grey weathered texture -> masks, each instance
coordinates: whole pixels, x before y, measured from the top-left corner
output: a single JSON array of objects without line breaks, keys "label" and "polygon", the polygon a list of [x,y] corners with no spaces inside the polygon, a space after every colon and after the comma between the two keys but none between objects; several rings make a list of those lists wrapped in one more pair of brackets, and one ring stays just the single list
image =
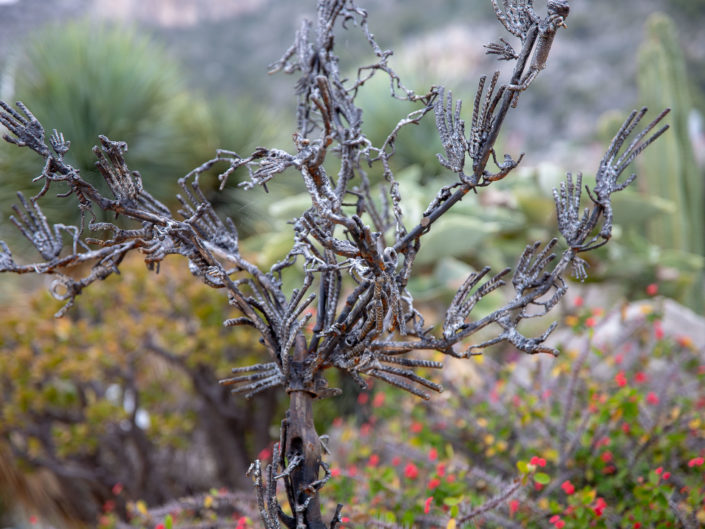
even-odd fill
[{"label": "grey weathered texture", "polygon": [[[440,335],[427,325],[407,286],[424,236],[444,213],[464,197],[508,176],[523,158],[506,155],[498,164],[494,145],[506,117],[545,65],[551,45],[569,12],[565,1],[550,1],[546,16],[536,13],[530,0],[492,2],[502,24],[520,40],[516,53],[506,41],[488,46],[488,52],[516,63],[510,79],[502,83],[498,74],[480,80],[469,129],[465,130],[461,105],[440,85],[421,95],[407,88],[388,63],[392,52],[381,48],[369,30],[366,12],[350,0],[319,0],[316,20],[303,22],[294,43],[271,69],[298,75],[296,90],[298,102],[293,152],[261,147],[246,156],[225,150],[179,180],[181,208],[174,214],[145,190],[138,172],[128,169],[124,156],[128,145],[101,136],[95,151],[98,167],[114,196],[104,196],[63,159],[71,144],[56,130],[46,145],[44,128],[21,102],[17,110],[1,102],[0,122],[10,130],[7,141],[30,148],[45,160],[44,170],[35,180],[43,185],[36,197],[21,199],[13,221],[44,259],[24,266],[16,263],[7,245],[0,243],[0,272],[52,274],[52,295],[66,303],[57,315],[62,316],[85,287],[118,271],[120,263],[129,252],[139,251],[152,269],[171,253],[186,256],[193,275],[209,286],[223,290],[238,317],[225,321],[226,326],[250,325],[258,331],[269,361],[232,371],[234,376],[221,382],[247,397],[280,385],[290,394],[290,407],[269,469],[255,461],[250,470],[258,491],[262,517],[266,528],[334,528],[340,523],[340,507],[327,525],[322,518],[318,492],[331,477],[313,421],[312,401],[341,393],[328,385],[324,371],[337,367],[365,388],[365,377],[377,378],[425,399],[443,388],[417,370],[441,368],[443,364],[409,355],[418,351],[437,351],[460,359],[479,353],[486,347],[503,341],[528,354],[558,352],[544,343],[556,324],[538,336],[524,336],[518,326],[525,319],[546,315],[567,291],[564,275],[571,267],[582,278],[586,268],[579,254],[603,245],[611,236],[612,216],[611,195],[629,185],[633,178],[619,179],[629,163],[668,127],[657,128],[667,110],[632,137],[646,111],[633,112],[613,140],[597,172],[585,210],[581,217],[582,176],[575,183],[570,174],[555,195],[560,229],[565,244],[560,253],[558,240],[528,244],[514,269],[491,274],[488,267],[467,277],[445,313]],[[221,189],[238,167],[246,170],[245,189],[263,186],[286,171],[301,176],[312,202],[293,222],[293,241],[290,253],[266,272],[241,255],[235,222],[220,218],[198,186],[200,174],[222,163]],[[456,176],[439,190],[420,219],[403,218],[399,186],[390,164],[399,130],[434,112],[444,151],[438,161]],[[374,146],[362,131],[362,111],[354,104],[358,89],[374,74],[389,77],[391,96],[421,106],[400,120],[382,145]],[[334,32],[339,26],[358,29],[369,43],[377,61],[358,70],[355,78],[345,80],[334,51]],[[79,226],[50,225],[38,205],[39,199],[54,188],[77,201],[83,218]],[[507,283],[510,277],[514,293],[502,307],[476,319],[471,315],[479,300]],[[92,218],[93,208],[114,212],[133,224],[127,228]],[[283,271],[295,266],[303,270],[304,280],[290,292]],[[380,165],[384,176],[378,200],[366,167]],[[287,493],[290,511],[286,514],[276,500],[276,486],[281,480]],[[483,329],[494,329],[494,337],[477,343],[471,337]],[[88,230],[110,235],[103,239],[87,237]],[[328,174],[330,162],[336,158],[337,175]]]}]

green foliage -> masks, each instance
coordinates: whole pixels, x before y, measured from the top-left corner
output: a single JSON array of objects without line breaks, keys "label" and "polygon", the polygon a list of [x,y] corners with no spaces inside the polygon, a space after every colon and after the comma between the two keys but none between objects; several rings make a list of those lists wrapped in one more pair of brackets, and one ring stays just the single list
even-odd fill
[{"label": "green foliage", "polygon": [[[95,158],[91,151],[100,133],[127,142],[130,147],[128,159],[132,166],[139,169],[147,186],[157,197],[172,200],[176,177],[182,176],[208,146],[208,110],[203,104],[193,100],[186,91],[182,75],[174,60],[148,38],[137,34],[135,30],[122,27],[112,27],[87,21],[74,24],[45,28],[28,42],[15,72],[15,96],[30,106],[37,117],[50,128],[61,130],[73,146],[66,158],[97,186],[103,184],[94,167]],[[27,153],[4,143],[0,156],[7,179],[2,183],[6,190],[26,190],[33,195],[39,190],[31,188],[31,180],[42,170]],[[55,203],[51,209],[52,218],[67,219],[67,215],[76,214],[73,208],[60,207]],[[12,192],[6,191],[4,195],[11,199]]]},{"label": "green foliage", "polygon": [[647,37],[640,50],[638,75],[640,98],[646,106],[660,107],[671,106],[671,132],[642,158],[640,171],[643,195],[659,197],[672,203],[671,211],[644,224],[647,230],[641,232],[652,243],[670,253],[691,254],[700,258],[700,270],[691,278],[696,287],[686,299],[693,308],[702,309],[703,269],[705,265],[705,182],[703,173],[696,163],[688,131],[688,119],[693,107],[690,92],[690,84],[683,52],[678,41],[678,32],[674,23],[663,14],[653,14],[647,23]]},{"label": "green foliage", "polygon": [[[465,200],[459,203],[435,223],[425,238],[415,262],[427,272],[411,279],[411,287],[417,299],[432,300],[456,290],[458,286],[473,268],[478,269],[487,264],[496,269],[515,265],[516,254],[520,254],[529,238],[548,238],[552,222],[553,200],[550,196],[550,182],[561,173],[553,167],[515,174],[511,183],[499,182],[490,201]],[[262,206],[270,216],[269,232],[251,238],[243,243],[257,258],[260,266],[269,267],[289,250],[292,227],[286,223],[310,200],[305,192],[300,192]],[[397,179],[403,199],[401,207],[408,226],[421,217],[428,204],[428,198],[432,190],[444,185],[446,176],[423,171],[421,165],[413,164],[397,172]]]},{"label": "green foliage", "polygon": [[71,515],[93,524],[106,505],[124,514],[127,500],[143,499],[155,505],[197,490],[218,486],[245,486],[247,465],[257,452],[271,443],[269,425],[277,411],[276,392],[247,401],[230,398],[227,390],[216,383],[234,366],[259,358],[259,345],[248,330],[223,329],[222,322],[230,312],[220,293],[189,279],[182,262],[168,263],[157,277],[140,263],[127,263],[122,277],[108,280],[85,293],[81,304],[67,318],[53,319],[58,303],[45,293],[19,296],[0,308],[0,392],[0,447],[11,447],[18,464],[30,475],[49,468],[65,486],[62,501],[74,508]]},{"label": "green foliage", "polygon": [[[673,334],[663,327],[657,303],[642,302],[607,313],[576,306],[565,320],[574,332],[562,335],[563,353],[558,359],[542,361],[505,355],[506,361],[478,358],[478,366],[447,365],[446,394],[424,406],[402,400],[397,391],[379,387],[361,397],[362,425],[339,419],[333,437],[337,463],[332,472],[342,477],[330,483],[350,506],[346,527],[370,527],[372,518],[405,527],[537,527],[546,521],[558,529],[680,527],[685,518],[694,526],[705,522],[703,473],[705,469],[705,439],[702,410],[705,406],[705,365],[690,336]],[[468,519],[468,513],[489,501],[495,501],[494,508]]]},{"label": "green foliage", "polygon": [[[178,63],[150,38],[130,28],[109,26],[87,21],[43,29],[29,40],[16,67],[14,93],[16,98],[22,100],[48,128],[61,130],[72,145],[66,159],[94,185],[105,190],[105,184],[96,170],[92,147],[97,144],[99,134],[128,143],[127,161],[130,167],[140,172],[146,188],[158,199],[170,205],[176,205],[177,180],[194,168],[214,156],[218,147],[248,154],[259,144],[275,139],[278,133],[275,119],[258,103],[245,100],[228,101],[214,97],[209,103],[189,90]],[[43,169],[27,151],[2,142],[0,146],[0,170],[4,176],[0,206],[7,213],[16,200],[13,192],[20,190],[31,197],[41,189],[30,181]],[[238,224],[246,234],[253,227],[257,209],[249,207],[239,192],[227,191],[216,195],[215,206],[222,206],[224,214],[239,216]],[[43,204],[44,212],[56,222],[75,222],[79,210],[50,199]],[[214,194],[217,173],[212,171],[202,185],[208,196]]]},{"label": "green foliage", "polygon": [[[248,97],[240,97],[232,100],[219,96],[208,99],[208,145],[198,153],[199,159],[192,165],[187,168],[189,170],[209,159],[214,157],[217,149],[225,149],[235,151],[242,156],[247,156],[261,145],[286,148],[291,145],[291,139],[279,125],[281,118],[263,104]],[[204,183],[208,197],[215,208],[224,216],[230,216],[235,222],[242,237],[265,231],[272,228],[266,206],[290,195],[292,187],[298,191],[300,182],[281,184],[275,181],[270,187],[270,193],[265,193],[258,189],[246,191],[235,184],[244,178],[244,169],[239,169],[229,181],[229,185],[222,190],[217,190],[219,183],[216,179],[216,171],[208,173],[209,179]],[[227,169],[227,165],[215,166],[221,171]]]},{"label": "green foliage", "polygon": [[[388,95],[391,88],[389,79],[382,75],[376,75],[360,89],[356,102],[363,111],[363,123],[362,130],[375,146],[382,145],[390,132],[402,117],[411,111],[422,108],[420,103],[412,109],[407,102],[391,99]],[[439,175],[444,170],[437,161],[436,153],[444,152],[435,126],[433,114],[429,113],[416,125],[402,129],[394,145],[395,153],[390,161],[395,172],[413,166],[418,166],[425,179]],[[420,75],[408,75],[400,74],[411,87],[422,92],[429,89],[430,84],[419,80]]]},{"label": "green foliage", "polygon": [[[606,282],[632,299],[651,282],[659,280],[665,294],[697,308],[703,297],[695,295],[705,264],[703,254],[695,249],[704,225],[702,189],[680,190],[681,198],[670,197],[679,186],[672,183],[687,178],[690,186],[697,186],[701,176],[693,161],[684,118],[690,108],[684,91],[687,84],[682,68],[682,52],[678,51],[681,66],[663,66],[677,70],[673,75],[646,61],[640,69],[652,71],[648,84],[659,97],[645,102],[652,108],[675,106],[672,128],[680,130],[679,134],[667,134],[666,141],[657,143],[640,171],[662,186],[657,189],[627,190],[614,197],[616,230],[609,246],[587,257],[590,265],[590,282]],[[426,236],[416,262],[425,266],[425,273],[413,279],[411,286],[416,298],[429,300],[449,294],[459,277],[488,264],[495,269],[516,265],[515,259],[528,240],[547,239],[555,230],[554,207],[551,192],[564,175],[564,168],[541,165],[534,168],[524,166],[511,177],[496,184],[490,192],[480,194],[477,201],[467,200],[458,204],[438,221]],[[442,150],[435,133],[433,116],[428,115],[417,125],[403,129],[395,146],[397,154],[391,159],[404,199],[400,205],[410,224],[419,218],[428,204],[429,191],[448,182],[446,173],[437,162],[436,154]],[[254,199],[260,211],[268,211],[272,220],[269,226],[261,225],[269,234],[247,242],[248,248],[258,253],[262,265],[269,266],[287,252],[291,228],[286,224],[307,201],[307,193],[292,188],[288,195],[264,204],[260,197]],[[376,142],[381,142],[403,112],[392,102],[374,95],[388,89],[383,79],[373,78],[359,94],[365,132]],[[652,236],[644,228],[650,224],[659,228],[675,224],[681,238],[689,231],[692,241],[678,247]],[[610,139],[625,117],[612,113],[601,120],[601,138]],[[373,181],[381,181],[382,175],[374,171],[369,175]],[[692,202],[691,207],[680,203],[686,195]],[[647,176],[639,178],[638,185],[646,186]],[[659,85],[679,93],[668,95]],[[675,40],[668,46],[677,47]]]}]

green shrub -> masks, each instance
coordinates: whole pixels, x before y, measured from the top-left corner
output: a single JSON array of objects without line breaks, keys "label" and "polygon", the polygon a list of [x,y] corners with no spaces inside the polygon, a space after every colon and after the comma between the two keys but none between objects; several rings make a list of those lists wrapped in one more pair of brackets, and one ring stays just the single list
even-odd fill
[{"label": "green shrub", "polygon": [[[217,149],[224,148],[247,154],[259,144],[276,138],[278,131],[275,118],[258,103],[245,100],[229,101],[216,97],[209,102],[189,89],[178,62],[150,38],[132,28],[116,27],[87,21],[60,26],[44,28],[29,39],[14,71],[15,83],[14,90],[48,128],[61,130],[72,146],[66,158],[92,184],[107,192],[102,177],[97,173],[92,147],[97,144],[99,133],[128,143],[127,159],[130,165],[139,168],[145,185],[156,198],[168,204],[173,204],[178,191],[177,180],[193,168],[214,157]],[[43,170],[29,154],[2,141],[0,145],[0,171],[4,176],[0,204],[2,211],[9,212],[16,199],[14,192],[20,190],[30,197],[38,192],[38,187],[30,181]],[[217,195],[216,207],[226,205],[224,212],[241,218],[238,224],[246,234],[257,220],[257,207],[247,207],[247,198],[240,193],[231,191]],[[63,207],[48,196],[44,207],[46,213],[59,222],[75,222],[78,209]],[[216,185],[216,171],[212,171],[201,184],[210,197]],[[2,237],[14,237],[16,233],[8,227]]]},{"label": "green shrub", "polygon": [[45,480],[44,488],[62,491],[51,499],[34,506],[40,515],[69,517],[72,526],[82,520],[93,526],[101,512],[125,512],[129,501],[144,500],[153,505],[196,491],[219,487],[233,488],[247,486],[245,475],[250,459],[271,442],[269,428],[277,408],[276,394],[272,393],[247,401],[233,397],[216,383],[235,364],[253,360],[258,347],[251,333],[225,330],[220,323],[229,315],[217,292],[189,280],[180,263],[168,264],[157,277],[135,261],[125,267],[125,277],[107,281],[86,293],[80,308],[61,320],[52,318],[58,303],[45,293],[19,296],[0,307],[0,436],[0,458],[12,453],[12,459],[0,461],[0,492],[9,487],[9,500],[19,501],[2,470],[7,465],[24,480],[50,473],[53,479]]},{"label": "green shrub", "polygon": [[[445,396],[423,405],[400,399],[398,392],[382,387],[360,397],[362,425],[341,419],[332,446],[339,447],[333,472],[344,477],[333,481],[337,497],[352,506],[347,527],[459,527],[636,528],[694,527],[705,522],[705,422],[705,362],[692,337],[672,334],[662,324],[658,300],[621,307],[605,315],[602,311],[575,307],[565,320],[574,331],[563,334],[560,358],[542,361],[500,352],[498,362],[487,354],[476,369],[449,365]],[[473,514],[473,507],[495,498],[493,509]]]}]

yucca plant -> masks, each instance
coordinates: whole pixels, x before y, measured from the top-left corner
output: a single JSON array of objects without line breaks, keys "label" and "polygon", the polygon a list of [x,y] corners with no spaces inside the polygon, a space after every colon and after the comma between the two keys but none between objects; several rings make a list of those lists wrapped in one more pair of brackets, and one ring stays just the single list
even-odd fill
[{"label": "yucca plant", "polygon": [[[14,92],[21,95],[41,122],[62,131],[71,140],[72,148],[65,158],[88,181],[103,191],[107,190],[96,167],[92,148],[99,133],[122,138],[131,146],[127,158],[132,165],[139,166],[142,179],[158,199],[171,203],[178,188],[173,175],[183,175],[220,146],[248,150],[276,135],[273,126],[274,121],[261,106],[251,101],[226,101],[216,98],[209,102],[189,89],[179,63],[152,39],[133,28],[83,21],[65,25],[45,28],[31,36],[23,48],[13,72],[8,72],[14,79]],[[0,147],[0,168],[7,177],[3,179],[0,201],[5,212],[14,200],[14,191],[30,192],[32,177],[42,170],[38,161],[17,150]],[[62,202],[48,197],[44,208],[57,220],[75,222],[77,213],[62,206]],[[229,206],[233,212],[242,205],[229,195]],[[213,174],[211,180],[204,179],[205,189],[213,189],[215,180]],[[261,127],[248,127],[248,121],[263,123]]]}]

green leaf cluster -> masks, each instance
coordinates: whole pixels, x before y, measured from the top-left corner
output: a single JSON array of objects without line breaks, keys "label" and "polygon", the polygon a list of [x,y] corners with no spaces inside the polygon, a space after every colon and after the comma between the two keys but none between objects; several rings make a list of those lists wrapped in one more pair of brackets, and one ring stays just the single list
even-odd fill
[{"label": "green leaf cluster", "polygon": [[[231,149],[246,155],[262,142],[275,143],[279,133],[273,116],[259,103],[245,99],[227,100],[222,97],[206,98],[189,87],[178,61],[146,34],[131,27],[115,26],[88,20],[46,27],[29,37],[5,73],[14,81],[12,98],[22,100],[47,128],[47,136],[55,127],[72,143],[66,158],[91,183],[109,194],[96,168],[92,147],[97,144],[99,133],[129,145],[126,158],[130,169],[140,171],[145,187],[158,199],[169,205],[176,205],[177,180],[204,162],[215,157],[217,148]],[[40,186],[31,182],[42,170],[41,162],[25,150],[3,142],[0,146],[0,170],[4,176],[0,196],[2,211],[10,212],[18,190],[31,197],[40,191]],[[237,215],[239,228],[245,233],[253,227],[257,209],[247,207],[247,201],[241,194],[227,191],[214,200],[214,205],[222,207],[225,214]],[[49,218],[56,222],[77,223],[78,207],[67,207],[66,201],[47,196],[42,207]],[[217,169],[226,169],[222,165],[206,175],[201,186],[208,195],[215,194]],[[2,238],[17,235],[8,222],[3,228]]]},{"label": "green leaf cluster", "polygon": [[[81,485],[83,492],[77,495],[74,487],[66,487],[61,501],[74,508],[71,515],[93,524],[106,501],[116,502],[122,510],[129,499],[143,499],[153,506],[195,490],[207,490],[212,487],[245,487],[245,472],[252,458],[271,442],[269,428],[278,411],[278,392],[271,392],[249,402],[233,397],[216,383],[235,366],[259,361],[262,349],[252,332],[223,328],[222,321],[230,317],[229,306],[220,293],[190,280],[182,262],[167,263],[158,275],[148,271],[139,260],[123,264],[123,278],[111,278],[85,293],[76,310],[62,320],[52,318],[58,302],[44,292],[20,295],[0,306],[0,448],[14,455],[18,473],[28,475],[49,469],[61,481]],[[121,484],[122,493],[118,498],[111,492],[116,484]]]},{"label": "green leaf cluster", "polygon": [[[365,527],[370,517],[413,527],[451,526],[474,508],[501,497],[493,508],[457,527],[533,527],[551,518],[563,529],[635,527],[677,527],[682,517],[705,524],[703,475],[705,439],[702,410],[705,405],[705,364],[691,337],[663,334],[658,306],[645,303],[625,309],[620,332],[607,338],[620,311],[607,314],[581,307],[567,318],[575,333],[562,335],[562,355],[551,361],[499,353],[500,360],[482,357],[473,367],[463,367],[455,361],[447,368],[446,393],[428,404],[412,403],[388,388],[373,388],[374,397],[365,400],[369,413],[365,423],[343,422],[333,436],[342,479],[330,483],[345,490],[351,523],[348,527]],[[356,506],[372,505],[372,511]],[[515,486],[513,494],[501,495]],[[416,472],[406,471],[412,464]]]}]

